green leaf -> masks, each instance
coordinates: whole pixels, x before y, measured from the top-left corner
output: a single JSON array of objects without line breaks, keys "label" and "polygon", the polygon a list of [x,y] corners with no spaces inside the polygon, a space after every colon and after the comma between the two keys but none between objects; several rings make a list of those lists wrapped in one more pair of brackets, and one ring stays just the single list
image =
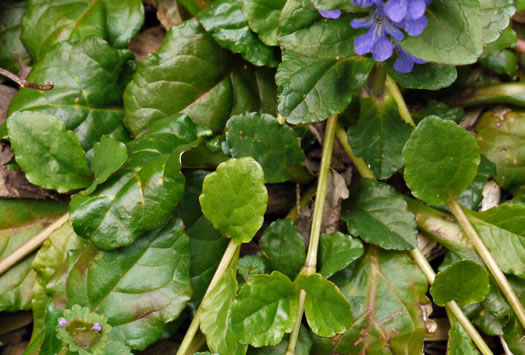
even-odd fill
[{"label": "green leaf", "polygon": [[443,103],[439,101],[432,99],[426,105],[421,111],[412,112],[412,116],[415,122],[418,123],[422,120],[428,116],[436,115],[445,120],[451,120],[458,123],[462,122],[465,118],[465,112],[463,108],[459,107],[450,107]]},{"label": "green leaf", "polygon": [[262,42],[270,46],[277,46],[278,44],[277,38],[278,22],[280,13],[286,2],[286,0],[242,0],[242,8],[243,12],[246,17],[250,27],[253,31],[257,33]]},{"label": "green leaf", "polygon": [[496,166],[481,154],[480,164],[476,176],[473,181],[469,188],[462,193],[460,197],[458,197],[457,201],[464,206],[472,210],[477,210],[483,198],[482,194],[483,188],[488,179],[496,175]]},{"label": "green leaf", "polygon": [[237,0],[219,0],[214,2],[211,6],[199,13],[198,19],[207,32],[216,40],[219,45],[241,55],[246,60],[255,65],[266,65],[272,67],[277,66],[278,62],[275,56],[275,52],[273,48],[267,47],[249,27],[248,22],[241,9],[241,3]]},{"label": "green leaf", "polygon": [[22,39],[31,56],[36,60],[42,60],[49,51],[57,44],[62,41],[69,40],[73,41],[83,39],[92,36],[107,40],[113,47],[125,48],[144,23],[144,11],[140,0],[125,0],[117,2],[110,0],[102,0],[98,1],[86,0],[32,0],[22,20]]},{"label": "green leaf", "polygon": [[476,62],[482,51],[483,45],[480,2],[476,0],[464,0],[460,1],[434,1],[427,8],[428,25],[421,35],[407,38],[401,42],[402,47],[413,55],[426,61],[431,62],[454,65],[470,64]]},{"label": "green leaf", "polygon": [[362,33],[353,29],[349,24],[354,15],[348,14],[342,14],[340,18],[336,19],[324,19],[313,6],[310,0],[288,0],[285,5],[282,11],[279,19],[278,40],[281,46],[285,49],[306,56],[316,57],[322,59],[335,60],[356,56],[353,44],[355,37]]},{"label": "green leaf", "polygon": [[408,208],[406,201],[390,186],[386,184],[368,179],[361,179],[359,182],[359,189],[355,193],[351,193],[349,212],[342,217],[347,223],[349,231],[352,235],[359,236],[368,243],[373,243],[385,249],[405,250],[414,249],[417,245],[417,228],[415,218]]},{"label": "green leaf", "polygon": [[117,340],[132,348],[141,350],[160,338],[166,323],[177,318],[185,307],[192,294],[190,275],[190,244],[181,221],[173,218],[166,225],[147,234],[132,246],[109,252],[97,250],[93,245],[85,249],[69,275],[66,283],[68,308],[75,304],[81,304],[105,316],[112,327],[110,339]]},{"label": "green leaf", "polygon": [[94,154],[92,160],[92,168],[95,178],[91,186],[82,193],[89,196],[96,188],[99,185],[104,182],[125,163],[128,157],[126,145],[109,136],[106,135],[101,137],[101,141],[94,144]]},{"label": "green leaf", "polygon": [[121,123],[125,111],[121,108],[121,97],[126,83],[125,78],[129,62],[133,57],[130,51],[124,50],[116,50],[103,40],[95,38],[91,38],[72,44],[66,41],[60,44],[40,61],[35,63],[27,80],[32,82],[43,83],[48,80],[55,82],[54,90],[45,91],[23,88],[10,103],[8,115],[20,111],[31,111],[40,112],[56,116],[64,123],[67,129],[73,131],[77,136],[84,151],[89,151],[102,135],[112,133],[115,129],[122,128]]},{"label": "green leaf", "polygon": [[[55,201],[25,200],[12,200],[0,199],[0,260],[11,254],[18,247],[41,231],[57,217],[67,211],[67,206]],[[6,272],[0,276],[0,311],[14,312],[22,310],[30,310],[32,306],[32,290],[36,275],[31,266],[35,254],[31,254]]]},{"label": "green leaf", "polygon": [[448,87],[454,83],[457,77],[457,71],[455,66],[437,64],[435,63],[428,63],[424,65],[415,65],[413,70],[409,73],[398,73],[393,67],[394,59],[391,59],[383,63],[383,65],[387,72],[394,80],[405,88],[414,89],[437,90]]},{"label": "green leaf", "polygon": [[214,227],[222,232],[225,237],[233,238],[237,244],[249,242],[262,225],[268,199],[267,189],[264,185],[264,175],[261,167],[254,159],[247,157],[239,159],[232,159],[220,164],[215,172],[208,175],[204,180],[202,193],[199,199],[204,216],[211,221]]},{"label": "green leaf", "polygon": [[308,323],[313,332],[317,335],[325,337],[332,337],[347,330],[352,323],[353,319],[350,305],[337,286],[317,273],[312,275],[300,275],[296,280],[298,287],[306,291],[305,306],[305,312]]},{"label": "green leaf", "polygon": [[516,11],[516,7],[514,6],[515,0],[479,0],[481,12],[482,26],[482,37],[484,45],[496,41],[499,37],[502,31],[506,29],[509,26],[510,20]]},{"label": "green leaf", "polygon": [[[430,302],[425,295],[427,288],[427,279],[415,264],[402,252],[385,251],[371,246],[366,253],[345,286],[340,288],[350,303],[355,321],[352,326],[339,341],[334,350],[338,353],[354,353],[381,354],[385,353],[402,354],[418,354],[423,352],[423,340],[426,332],[423,319],[424,305]],[[384,352],[387,347],[389,352]]]},{"label": "green leaf", "polygon": [[[286,353],[288,346],[288,339],[285,337],[280,344],[273,346],[268,346],[257,348],[249,347],[247,354],[250,355],[281,355]],[[312,340],[305,326],[301,325],[297,341],[295,348],[295,355],[310,355],[312,347]]]},{"label": "green leaf", "polygon": [[5,69],[14,73],[19,73],[20,67],[17,60],[13,54],[15,51],[22,59],[25,64],[30,64],[30,57],[20,39],[21,29],[21,19],[27,6],[27,1],[12,1],[4,0],[0,9],[0,67]]},{"label": "green leaf", "polygon": [[468,260],[455,262],[436,275],[434,283],[430,289],[430,293],[435,303],[441,306],[454,299],[462,305],[467,305],[483,301],[489,290],[489,276],[484,267],[475,262]]},{"label": "green leaf", "polygon": [[525,138],[525,131],[522,124],[525,120],[525,114],[520,111],[503,112],[493,111],[489,111],[480,118],[476,127],[477,135],[477,141],[479,145],[480,152],[496,165],[497,171],[496,180],[501,187],[505,189],[521,185],[525,185],[525,152],[523,142]]},{"label": "green leaf", "polygon": [[355,155],[366,159],[376,177],[380,179],[385,179],[390,177],[403,166],[403,161],[401,155],[402,150],[413,129],[410,125],[404,122],[400,117],[398,107],[394,99],[390,95],[387,99],[383,100],[371,97],[360,98],[361,114],[356,125],[348,129],[348,141]]},{"label": "green leaf", "polygon": [[457,198],[469,187],[476,175],[480,160],[476,141],[473,135],[452,121],[445,121],[436,116],[429,116],[419,123],[407,142],[402,153],[405,165],[404,178],[413,195],[427,203],[438,205],[446,204],[449,200]]},{"label": "green leaf", "polygon": [[497,40],[491,43],[485,47],[481,58],[482,58],[496,54],[507,48],[512,48],[516,46],[517,42],[517,34],[511,27],[507,27],[501,34]]},{"label": "green leaf", "polygon": [[281,341],[285,333],[290,333],[294,325],[298,309],[298,298],[299,292],[292,281],[278,271],[274,271],[271,275],[255,275],[246,282],[230,308],[231,328],[233,333],[241,343],[247,344],[257,347],[268,345],[276,345]]},{"label": "green leaf", "polygon": [[234,116],[227,122],[226,129],[226,140],[231,155],[236,158],[251,156],[261,165],[264,171],[265,183],[275,183],[304,178],[307,175],[303,167],[305,156],[303,151],[300,146],[298,138],[291,127],[287,125],[281,125],[274,116],[266,114],[249,113],[235,116]]},{"label": "green leaf", "polygon": [[202,304],[202,312],[200,317],[201,323],[201,330],[206,336],[206,342],[211,351],[221,354],[228,354],[235,355],[239,354],[244,355],[247,350],[247,345],[240,344],[232,333],[232,329],[229,327],[230,317],[228,311],[235,297],[238,286],[233,268],[230,267],[214,288],[210,292],[204,300]]},{"label": "green leaf", "polygon": [[55,117],[44,113],[28,111],[13,114],[7,121],[7,125],[11,143],[17,162],[25,173],[28,180],[32,183],[48,189],[54,189],[61,193],[89,186],[92,179],[91,174],[85,154],[75,134],[67,129],[61,121]]},{"label": "green leaf", "polygon": [[272,270],[277,270],[288,276],[290,279],[294,279],[304,264],[306,258],[305,241],[291,220],[285,219],[280,219],[273,222],[265,231],[259,242],[261,248],[264,254],[267,258]]},{"label": "green leaf", "polygon": [[239,274],[243,276],[245,280],[249,279],[252,276],[256,274],[262,274],[266,273],[267,266],[266,265],[267,262],[264,256],[260,253],[254,255],[247,255],[239,259],[237,266],[237,271],[238,269]]},{"label": "green leaf", "polygon": [[480,59],[480,64],[484,67],[498,74],[503,74],[507,75],[511,77],[516,77],[518,70],[518,58],[514,51],[506,49],[505,50],[490,56],[485,57]]},{"label": "green leaf", "polygon": [[515,354],[519,354],[525,352],[525,339],[523,338],[523,334],[524,330],[519,321],[515,316],[508,323],[504,330],[503,335],[504,339],[512,352]]},{"label": "green leaf", "polygon": [[525,217],[525,205],[517,204],[504,204],[479,213],[471,211],[467,211],[473,225],[479,233],[482,240],[496,260],[498,264],[505,273],[515,274],[521,278],[525,278],[525,233],[523,230],[523,225]]},{"label": "green leaf", "polygon": [[204,9],[211,4],[213,0],[180,0],[179,2],[187,9],[190,14],[194,16],[198,14],[202,9]]},{"label": "green leaf", "polygon": [[470,337],[463,328],[459,322],[453,321],[451,327],[449,331],[449,337],[447,347],[447,353],[451,355],[478,355],[479,353],[476,347],[472,342]]},{"label": "green leaf", "polygon": [[198,142],[197,129],[188,117],[183,115],[176,115],[156,122],[146,134],[127,144],[129,158],[126,164],[96,189],[94,193],[88,196],[76,195],[70,203],[72,220],[76,232],[81,236],[90,239],[100,249],[112,249],[130,245],[147,230],[151,230],[162,225],[173,211],[183,195],[185,179],[180,170],[180,154]]},{"label": "green leaf", "polygon": [[276,77],[278,88],[279,111],[291,124],[307,123],[324,120],[330,115],[340,113],[350,104],[354,91],[361,89],[366,82],[369,73],[373,66],[373,61],[365,57],[354,57],[330,60],[305,57],[288,51],[283,54],[283,62],[279,65]]},{"label": "green leaf", "polygon": [[344,269],[353,261],[360,257],[364,251],[362,242],[358,239],[346,234],[338,232],[327,234],[322,234],[320,238],[320,253],[318,257],[320,268],[319,273],[327,279],[337,272]]},{"label": "green leaf", "polygon": [[352,1],[342,0],[311,0],[314,7],[319,10],[335,10],[339,9],[348,12],[362,12],[367,10],[357,5],[354,5]]}]

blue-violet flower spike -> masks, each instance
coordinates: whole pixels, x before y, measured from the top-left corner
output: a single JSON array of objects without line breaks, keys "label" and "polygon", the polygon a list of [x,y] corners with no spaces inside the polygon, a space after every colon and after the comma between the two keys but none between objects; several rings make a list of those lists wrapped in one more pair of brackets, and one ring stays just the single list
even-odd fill
[{"label": "blue-violet flower spike", "polygon": [[100,323],[99,324],[98,322],[94,324],[92,328],[95,331],[100,332],[102,329]]},{"label": "blue-violet flower spike", "polygon": [[384,7],[386,15],[394,22],[399,22],[405,19],[414,20],[418,19],[423,16],[425,12],[426,6],[425,0],[388,0]]},{"label": "blue-violet flower spike", "polygon": [[341,10],[331,10],[327,11],[319,11],[320,14],[325,18],[335,19],[339,18],[341,14]]},{"label": "blue-violet flower spike", "polygon": [[66,326],[67,324],[67,320],[64,318],[60,318],[58,322],[58,325],[62,328]]}]

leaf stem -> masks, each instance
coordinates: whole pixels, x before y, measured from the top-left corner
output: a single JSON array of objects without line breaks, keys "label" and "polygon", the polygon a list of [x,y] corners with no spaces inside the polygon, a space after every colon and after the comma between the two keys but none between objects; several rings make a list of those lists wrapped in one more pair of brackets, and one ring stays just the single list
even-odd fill
[{"label": "leaf stem", "polygon": [[522,326],[525,327],[525,311],[517,296],[503,273],[497,264],[494,258],[486,247],[459,204],[454,198],[447,203],[449,208],[456,218],[474,247],[481,257],[510,304]]},{"label": "leaf stem", "polygon": [[50,81],[46,81],[45,85],[38,84],[29,82],[26,80],[12,73],[5,69],[1,68],[0,69],[0,75],[2,75],[10,79],[15,82],[22,88],[27,88],[46,91],[50,90],[54,88],[54,83]]},{"label": "leaf stem", "polygon": [[[460,323],[483,355],[492,355],[492,352],[479,333],[469,320],[455,301],[452,301],[445,304],[445,308],[454,315],[454,316]],[[434,271],[421,251],[417,247],[416,249],[407,251],[428,279],[429,284],[432,285],[434,281],[435,277]]]},{"label": "leaf stem", "polygon": [[337,124],[336,135],[339,141],[357,169],[361,177],[376,180],[376,178],[374,174],[367,164],[365,160],[354,155],[350,146],[348,142],[348,138],[347,134],[343,128],[338,125]]},{"label": "leaf stem", "polygon": [[215,273],[197,310],[181,344],[177,352],[177,355],[190,355],[189,350],[196,334],[200,326],[200,316],[202,312],[202,305],[204,300],[217,284],[223,276],[231,262],[237,254],[238,250],[240,249],[240,245],[238,245],[231,239]]},{"label": "leaf stem", "polygon": [[66,213],[36,235],[27,241],[2,260],[0,260],[0,276],[6,272],[27,256],[33,252],[42,245],[45,240],[57,229],[66,223],[69,218],[69,213]]},{"label": "leaf stem", "polygon": [[398,106],[399,113],[402,119],[407,123],[414,127],[416,126],[409,111],[400,91],[396,83],[391,77],[387,75],[386,80],[386,85],[388,92],[392,95]]},{"label": "leaf stem", "polygon": [[[332,156],[335,139],[335,135],[337,123],[337,116],[328,116],[324,137],[322,156],[313,215],[308,248],[305,264],[300,274],[309,275],[316,273],[317,255],[325,201]],[[286,355],[293,355],[295,352],[295,348],[297,341],[304,311],[304,304],[306,293],[301,289],[299,296],[298,314],[291,334]]]}]

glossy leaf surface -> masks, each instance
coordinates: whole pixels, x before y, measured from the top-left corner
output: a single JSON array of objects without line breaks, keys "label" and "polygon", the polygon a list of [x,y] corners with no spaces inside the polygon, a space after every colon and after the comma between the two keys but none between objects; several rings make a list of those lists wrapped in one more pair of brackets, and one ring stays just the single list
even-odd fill
[{"label": "glossy leaf surface", "polygon": [[264,185],[264,174],[260,165],[252,158],[231,159],[219,165],[214,173],[209,174],[204,180],[202,193],[199,199],[203,213],[212,223],[216,229],[220,230],[225,237],[233,238],[237,244],[249,242],[263,223],[268,197],[267,191]]},{"label": "glossy leaf surface", "polygon": [[363,244],[360,240],[349,235],[338,232],[327,234],[322,234],[320,238],[320,243],[318,259],[320,263],[320,268],[319,273],[323,276],[327,278],[331,277],[332,275],[348,266],[353,261],[360,257],[364,253]]},{"label": "glossy leaf surface", "polygon": [[85,154],[76,135],[67,129],[61,121],[55,117],[44,113],[28,111],[23,111],[11,116],[7,122],[8,131],[17,162],[25,173],[28,180],[34,184],[49,189],[54,189],[62,193],[86,187],[90,185],[92,178]]},{"label": "glossy leaf surface", "polygon": [[270,46],[274,46],[278,45],[277,37],[278,25],[280,13],[286,2],[286,0],[242,0],[242,6],[243,12],[246,17],[250,27],[253,31],[257,33],[262,42]]},{"label": "glossy leaf surface", "polygon": [[440,89],[445,88],[453,84],[457,77],[457,71],[455,66],[451,65],[444,65],[433,63],[428,63],[424,65],[415,65],[413,70],[409,73],[400,73],[395,70],[393,66],[394,61],[392,58],[391,60],[384,62],[384,66],[389,75],[399,84],[406,88],[415,89],[437,90]]},{"label": "glossy leaf surface", "polygon": [[257,347],[268,345],[276,345],[281,341],[285,333],[291,332],[296,318],[298,305],[298,290],[293,283],[284,275],[275,270],[271,275],[256,275],[250,278],[244,285],[232,305],[230,311],[232,331],[239,341]]},{"label": "glossy leaf surface", "polygon": [[[459,197],[468,187],[472,182],[476,175],[480,160],[476,141],[473,135],[452,121],[445,121],[436,116],[429,116],[418,124],[403,149],[403,159],[405,164],[404,177],[408,186],[416,197],[427,203],[439,205],[445,204],[451,199]],[[426,168],[421,169],[422,165]]]},{"label": "glossy leaf surface", "polygon": [[[281,355],[286,353],[288,346],[288,340],[285,336],[283,340],[280,344],[273,346],[268,346],[257,348],[249,347],[247,354],[250,355]],[[312,340],[309,333],[305,326],[301,325],[295,349],[295,355],[310,355],[312,346]]]},{"label": "glossy leaf surface", "polygon": [[482,36],[484,45],[491,43],[498,39],[502,31],[508,27],[512,16],[516,11],[516,7],[514,6],[515,0],[480,0],[480,6],[482,18]]},{"label": "glossy leaf surface", "polygon": [[301,275],[296,280],[297,286],[306,291],[305,306],[305,312],[308,323],[313,332],[317,335],[325,337],[331,337],[344,332],[349,328],[353,321],[352,312],[349,304],[345,297],[337,287],[332,283],[319,274],[314,274],[309,276]]},{"label": "glossy leaf surface", "polygon": [[14,73],[17,73],[20,69],[17,59],[12,55],[13,51],[20,55],[25,63],[29,65],[30,57],[20,39],[21,29],[21,19],[27,6],[27,1],[11,1],[7,0],[2,2],[2,6],[0,8],[0,67],[1,67]]},{"label": "glossy leaf surface", "polygon": [[417,244],[417,228],[415,218],[408,208],[406,201],[389,185],[367,179],[361,179],[359,190],[351,194],[349,209],[348,214],[342,217],[347,222],[350,233],[355,236],[359,236],[367,242],[378,245],[386,249],[407,250],[415,248]]},{"label": "glossy leaf surface", "polygon": [[185,179],[180,170],[180,154],[198,142],[196,127],[186,115],[176,115],[156,122],[147,133],[140,138],[127,143],[129,158],[125,165],[96,189],[94,193],[88,196],[77,195],[71,202],[71,216],[75,230],[81,236],[90,239],[99,249],[112,249],[130,245],[146,231],[162,226],[183,196]]}]

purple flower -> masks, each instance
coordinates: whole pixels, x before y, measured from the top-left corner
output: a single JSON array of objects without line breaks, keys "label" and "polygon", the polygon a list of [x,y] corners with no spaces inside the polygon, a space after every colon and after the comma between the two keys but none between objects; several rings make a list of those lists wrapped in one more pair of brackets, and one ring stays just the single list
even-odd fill
[{"label": "purple flower", "polygon": [[428,22],[426,17],[424,16],[418,19],[414,20],[405,20],[398,24],[401,27],[407,32],[409,36],[417,36],[421,34],[426,27]]},{"label": "purple flower", "polygon": [[370,7],[371,6],[383,0],[352,0],[352,3],[357,6],[364,8]]},{"label": "purple flower", "polygon": [[396,71],[402,73],[408,73],[412,71],[415,63],[418,64],[423,64],[427,63],[427,62],[414,56],[407,52],[403,49],[397,43],[394,48],[398,49],[399,55],[395,61],[393,66]]},{"label": "purple flower", "polygon": [[94,331],[99,332],[102,330],[100,323],[99,324],[98,322],[94,324],[92,328]]},{"label": "purple flower", "polygon": [[398,41],[402,40],[404,37],[403,33],[386,17],[381,5],[378,2],[377,9],[372,11],[367,18],[355,19],[351,21],[351,25],[354,29],[365,28],[369,29],[367,33],[359,36],[354,40],[354,49],[357,54],[362,55],[369,53],[372,53],[373,57],[378,63],[387,60],[393,54],[393,47],[387,35]]},{"label": "purple flower", "polygon": [[403,20],[415,20],[420,18],[424,15],[427,3],[430,3],[432,1],[424,0],[388,0],[385,5],[384,9],[386,14],[391,20],[395,22],[399,22]]},{"label": "purple flower", "polygon": [[341,10],[337,10],[321,11],[320,9],[319,13],[325,18],[335,19],[339,18],[341,14]]},{"label": "purple flower", "polygon": [[67,320],[64,318],[60,318],[58,322],[59,327],[63,328],[64,327],[67,325]]}]

